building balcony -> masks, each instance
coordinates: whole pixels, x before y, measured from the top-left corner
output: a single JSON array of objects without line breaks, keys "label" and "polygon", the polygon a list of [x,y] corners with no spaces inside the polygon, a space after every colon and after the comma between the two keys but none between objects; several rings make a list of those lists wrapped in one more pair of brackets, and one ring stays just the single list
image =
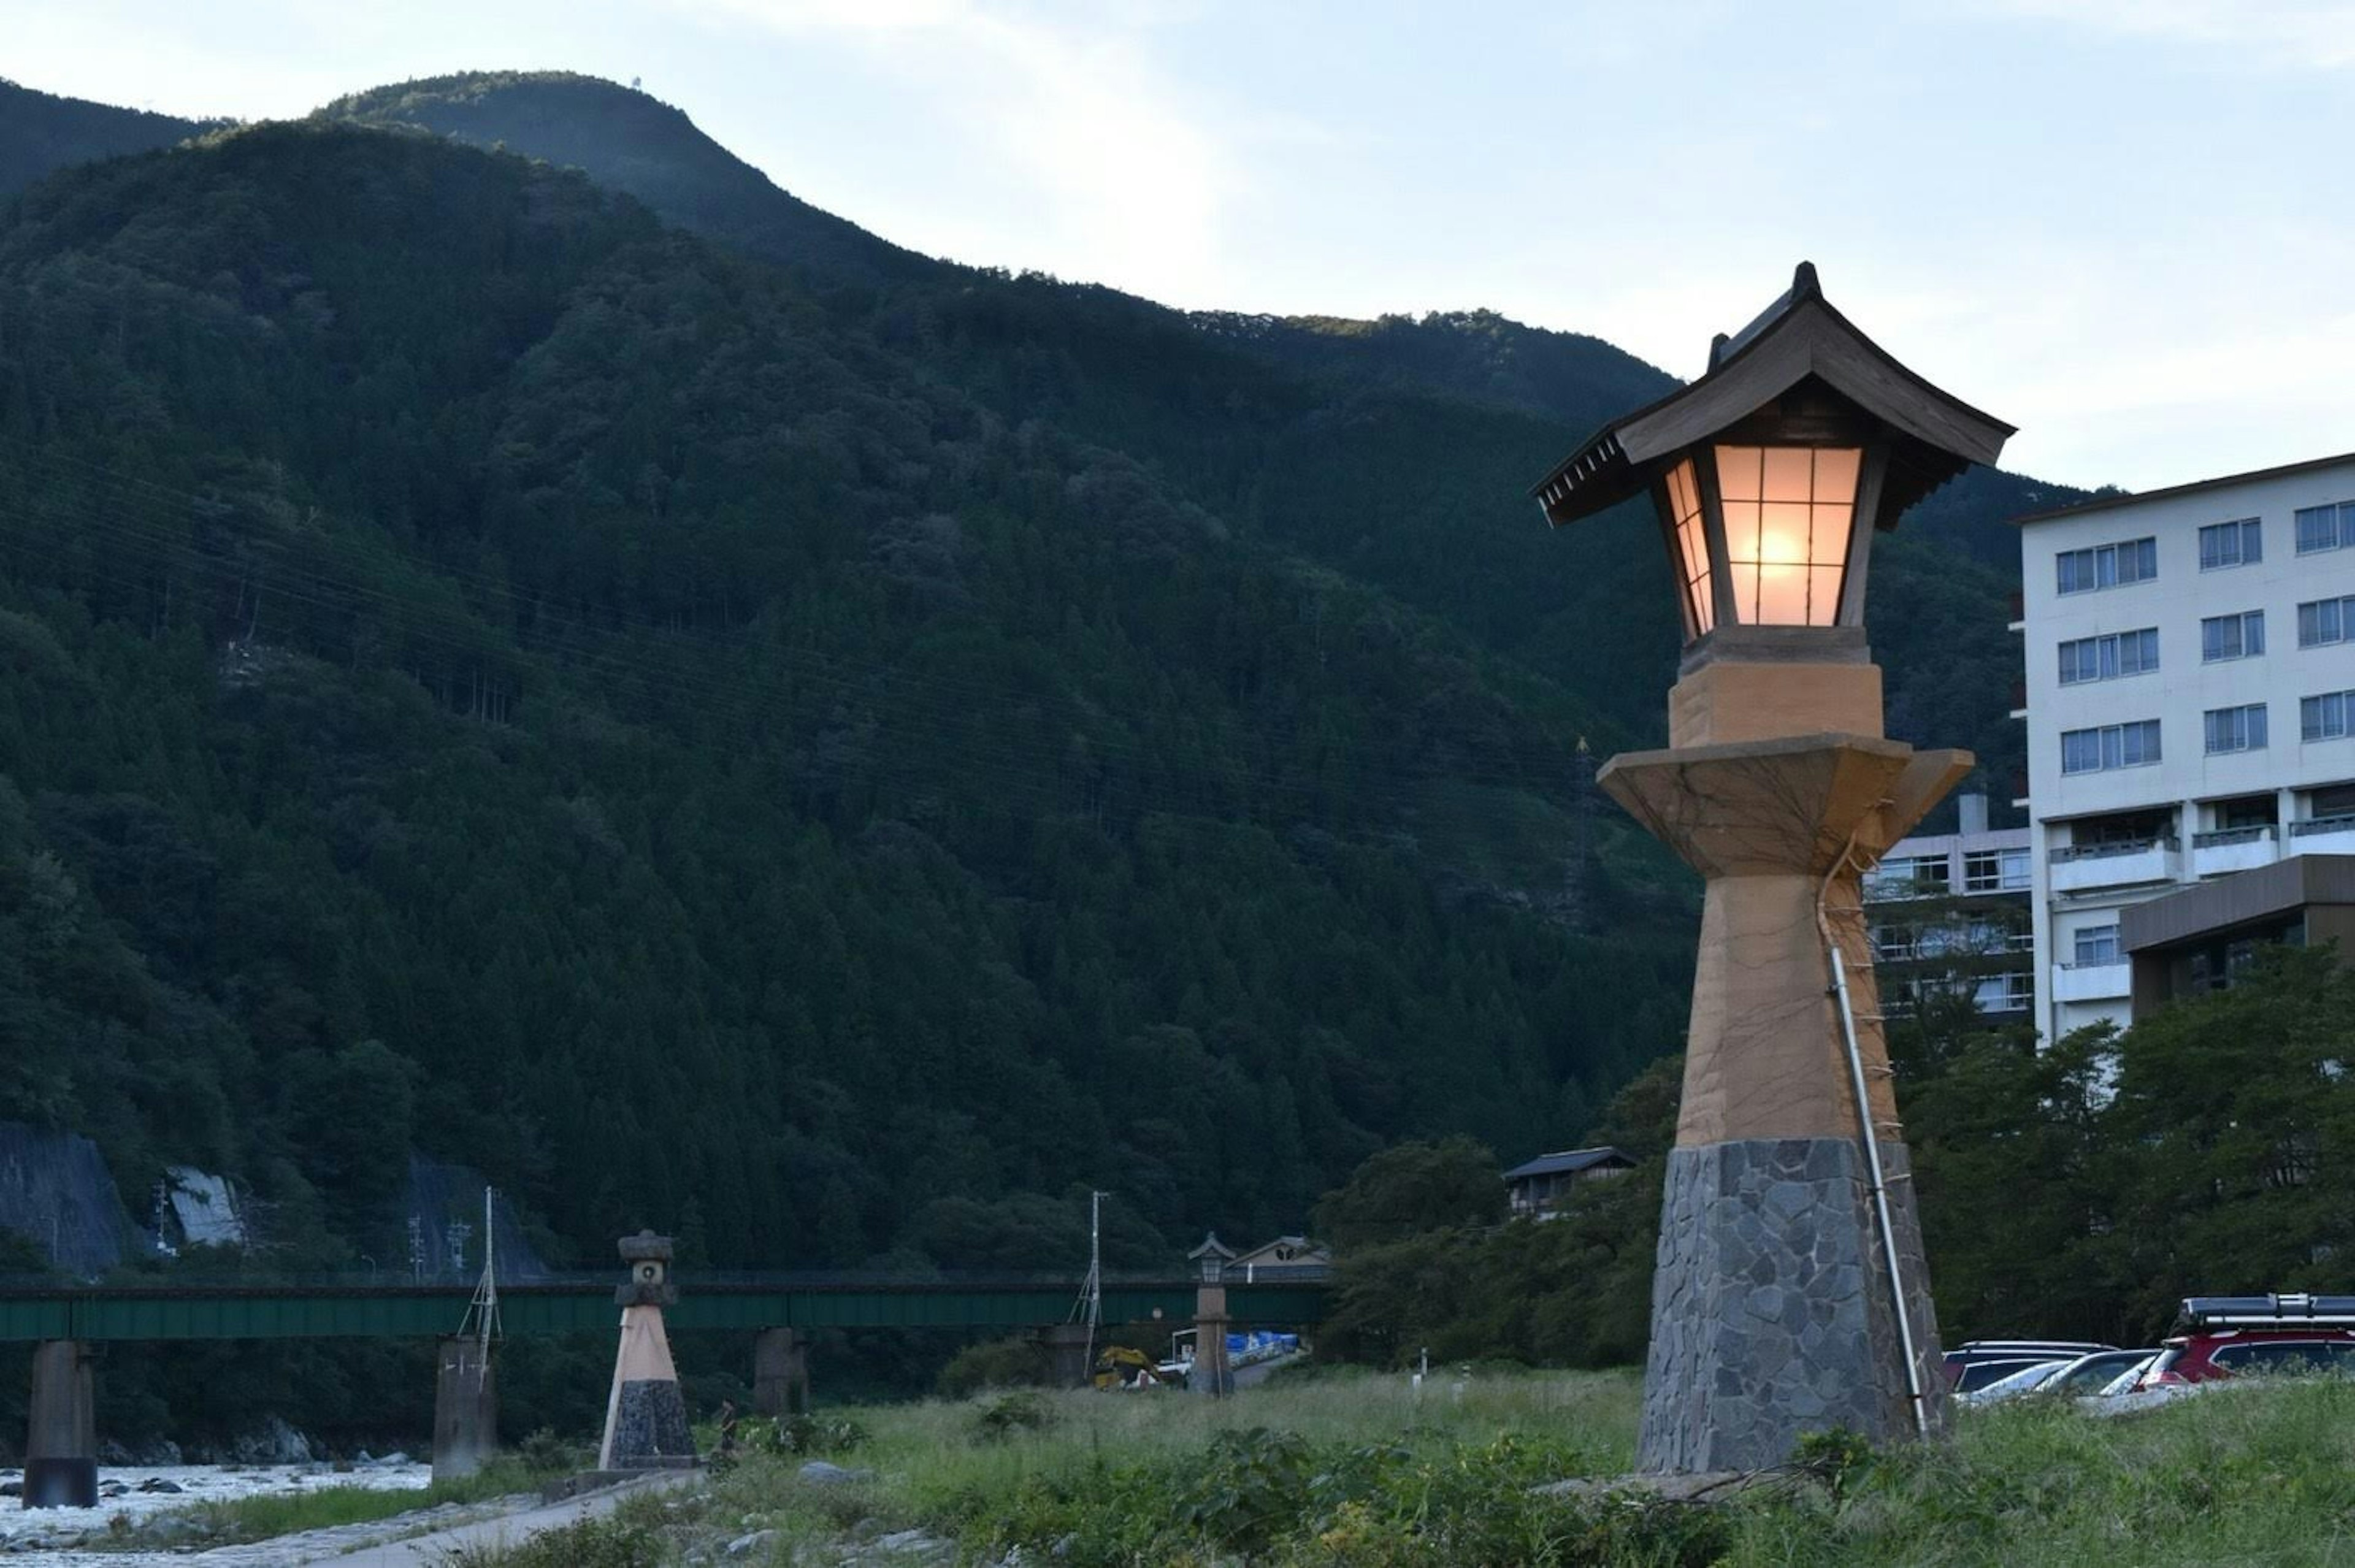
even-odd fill
[{"label": "building balcony", "polygon": [[2180,879],[2181,854],[2177,841],[2171,837],[2107,844],[2069,847],[2054,850],[2051,857],[2051,888],[2054,893],[2069,893],[2101,888],[2171,881]]},{"label": "building balcony", "polygon": [[2296,855],[2355,854],[2355,814],[2318,818],[2289,824],[2291,837],[2287,853]]},{"label": "building balcony", "polygon": [[2258,826],[2196,834],[2192,841],[2192,871],[2195,876],[2203,878],[2255,869],[2272,863],[2281,856],[2276,828],[2270,825]]},{"label": "building balcony", "polygon": [[2083,1003],[2126,997],[2131,994],[2131,964],[2122,960],[2114,963],[2080,965],[2063,964],[2054,965],[2051,976],[2053,999],[2061,1003]]}]

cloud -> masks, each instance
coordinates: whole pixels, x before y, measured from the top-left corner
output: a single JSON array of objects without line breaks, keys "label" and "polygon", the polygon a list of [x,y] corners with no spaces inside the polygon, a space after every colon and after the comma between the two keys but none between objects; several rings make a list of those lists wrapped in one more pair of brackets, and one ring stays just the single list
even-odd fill
[{"label": "cloud", "polygon": [[821,37],[868,53],[874,63],[923,94],[924,103],[990,149],[992,168],[1005,171],[1016,187],[1016,227],[1030,248],[1023,255],[974,254],[964,259],[1035,265],[1160,296],[1205,298],[1223,285],[1222,219],[1245,182],[1240,160],[1214,128],[1220,117],[1186,103],[1149,61],[1148,38],[1160,16],[1136,7],[1101,6],[1067,24],[1042,13],[960,0],[673,0],[679,10],[802,37]]},{"label": "cloud", "polygon": [[2343,0],[2003,0],[2003,8],[2015,14],[2063,21],[2107,32],[2256,56],[2272,65],[2331,69],[2355,66],[2355,5]]}]

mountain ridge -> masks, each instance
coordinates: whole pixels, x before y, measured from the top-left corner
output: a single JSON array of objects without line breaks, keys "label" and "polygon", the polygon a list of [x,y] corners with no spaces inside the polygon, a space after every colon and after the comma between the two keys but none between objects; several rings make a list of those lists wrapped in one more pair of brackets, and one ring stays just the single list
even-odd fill
[{"label": "mountain ridge", "polygon": [[0,1078],[0,1116],[89,1128],[128,1191],[178,1161],[257,1183],[303,1256],[380,1246],[368,1217],[415,1147],[475,1164],[587,1254],[613,1225],[696,1222],[712,1261],[1011,1266],[1056,1193],[1119,1172],[1122,1255],[1156,1259],[1198,1223],[1278,1229],[1380,1140],[1465,1123],[1515,1148],[1556,1136],[1672,1036],[1689,896],[1639,836],[1604,821],[1575,849],[1574,740],[1612,721],[1410,608],[1233,529],[1131,459],[1032,421],[1018,427],[868,338],[781,273],[673,230],[582,177],[413,136],[305,122],[68,172],[22,196],[0,224],[0,497],[9,702],[0,726],[0,913],[36,964],[0,981],[31,1042]]},{"label": "mountain ridge", "polygon": [[[146,975],[112,1066],[87,1080],[64,1047],[91,1019],[60,971],[10,980],[52,1044],[0,1087],[0,1114],[85,1119],[132,1191],[165,1157],[262,1179],[323,1254],[366,1232],[366,1194],[408,1145],[347,1139],[252,1076],[372,1106],[418,1147],[481,1165],[576,1242],[697,1206],[716,1258],[1000,1262],[1041,1232],[1040,1196],[1127,1172],[1120,1244],[1145,1257],[1195,1226],[1278,1227],[1381,1139],[1470,1127],[1510,1155],[1555,1144],[1680,1029],[1689,883],[1580,784],[1574,744],[1638,745],[1656,733],[1677,647],[1665,569],[1637,517],[1549,536],[1520,491],[1583,428],[1673,381],[1604,342],[1466,311],[1355,324],[1179,313],[1104,288],[926,261],[794,200],[743,164],[715,187],[605,148],[643,186],[746,192],[764,208],[702,239],[504,133],[561,120],[494,114],[547,82],[512,75],[354,96],[376,124],[332,112],[54,176],[0,218],[0,515],[10,518],[9,653],[19,705],[0,731],[0,880],[84,967]],[[1989,501],[2033,481],[1987,472],[1878,549],[1875,616],[1899,738],[1979,743],[1993,778],[2016,749]],[[123,1089],[178,1049],[203,1109],[169,1129]],[[823,963],[780,982],[736,910]],[[623,125],[707,158],[685,115],[661,105]],[[232,917],[309,956],[291,965],[225,933]],[[638,1058],[656,1046],[710,1082],[681,1090]],[[963,1209],[909,1177],[935,1158],[958,1173]],[[665,1146],[699,1117],[718,1147]],[[642,928],[613,885],[661,915]]]}]

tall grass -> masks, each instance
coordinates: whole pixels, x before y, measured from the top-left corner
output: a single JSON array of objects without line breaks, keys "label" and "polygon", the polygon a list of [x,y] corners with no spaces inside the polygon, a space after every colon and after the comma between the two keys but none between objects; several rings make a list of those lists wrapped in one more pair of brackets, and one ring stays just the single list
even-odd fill
[{"label": "tall grass", "polygon": [[509,1456],[492,1461],[474,1477],[435,1482],[424,1488],[388,1488],[347,1485],[202,1502],[184,1510],[204,1523],[208,1536],[217,1543],[257,1541],[295,1532],[373,1521],[447,1503],[470,1503],[536,1489],[547,1473]]},{"label": "tall grass", "polygon": [[2100,1420],[2066,1406],[2030,1401],[1964,1413],[1951,1444],[1897,1450],[1866,1467],[1837,1501],[1809,1491],[1778,1506],[1740,1509],[1732,1568],[1806,1568],[1898,1564],[1912,1568],[2019,1568],[2025,1564],[2133,1564],[2137,1568],[2355,1568],[2355,1382],[2321,1380],[2220,1389],[2147,1413]]},{"label": "tall grass", "polygon": [[[1399,1378],[1348,1376],[1271,1387],[1220,1403],[1177,1393],[1040,1395],[1047,1425],[986,1420],[993,1396],[860,1411],[872,1440],[835,1460],[871,1476],[821,1485],[800,1477],[801,1458],[751,1457],[702,1491],[630,1499],[613,1523],[567,1543],[586,1561],[654,1563],[761,1529],[777,1532],[757,1562],[832,1561],[844,1541],[915,1525],[959,1540],[973,1562],[1022,1544],[1028,1561],[1160,1568],[1175,1563],[1334,1568],[2355,1568],[2355,1383],[2326,1381],[2231,1388],[2126,1418],[2097,1419],[2071,1407],[2029,1403],[1962,1413],[1950,1440],[1857,1458],[1833,1478],[1781,1485],[1707,1508],[1546,1497],[1530,1491],[1531,1462],[1599,1477],[1629,1468],[1640,1391],[1633,1374],[1529,1374],[1435,1380],[1417,1397]],[[537,1555],[473,1559],[522,1567],[565,1561],[555,1542]],[[1252,1438],[1253,1427],[1296,1435],[1299,1442]]]}]

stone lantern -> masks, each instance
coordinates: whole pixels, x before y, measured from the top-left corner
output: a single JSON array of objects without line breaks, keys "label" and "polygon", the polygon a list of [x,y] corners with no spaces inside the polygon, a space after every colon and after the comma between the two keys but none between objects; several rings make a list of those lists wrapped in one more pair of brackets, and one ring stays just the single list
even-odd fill
[{"label": "stone lantern", "polygon": [[1532,490],[1550,523],[1567,525],[1637,496],[1649,497],[1666,548],[1685,637],[1678,680],[1668,695],[1669,749],[1615,756],[1596,777],[1610,795],[1700,872],[1707,882],[1676,1147],[1668,1157],[1638,1465],[1656,1474],[1749,1469],[1783,1463],[1804,1433],[1841,1425],[1880,1439],[1940,1431],[1948,1404],[1907,1158],[1892,1092],[1860,899],[1861,875],[1971,768],[1966,752],[1922,752],[1883,737],[1881,677],[1867,647],[1863,611],[1872,535],[1972,463],[1993,463],[2012,429],[1930,385],[1874,345],[1825,299],[1812,265],[1800,264],[1790,290],[1735,336],[1717,338],[1702,378],[1598,431]]},{"label": "stone lantern", "polygon": [[683,1396],[666,1340],[662,1308],[677,1301],[669,1273],[674,1249],[670,1239],[644,1231],[618,1242],[618,1251],[629,1269],[629,1280],[615,1290],[616,1304],[622,1308],[620,1340],[599,1460],[600,1471],[690,1467],[698,1463]]}]

